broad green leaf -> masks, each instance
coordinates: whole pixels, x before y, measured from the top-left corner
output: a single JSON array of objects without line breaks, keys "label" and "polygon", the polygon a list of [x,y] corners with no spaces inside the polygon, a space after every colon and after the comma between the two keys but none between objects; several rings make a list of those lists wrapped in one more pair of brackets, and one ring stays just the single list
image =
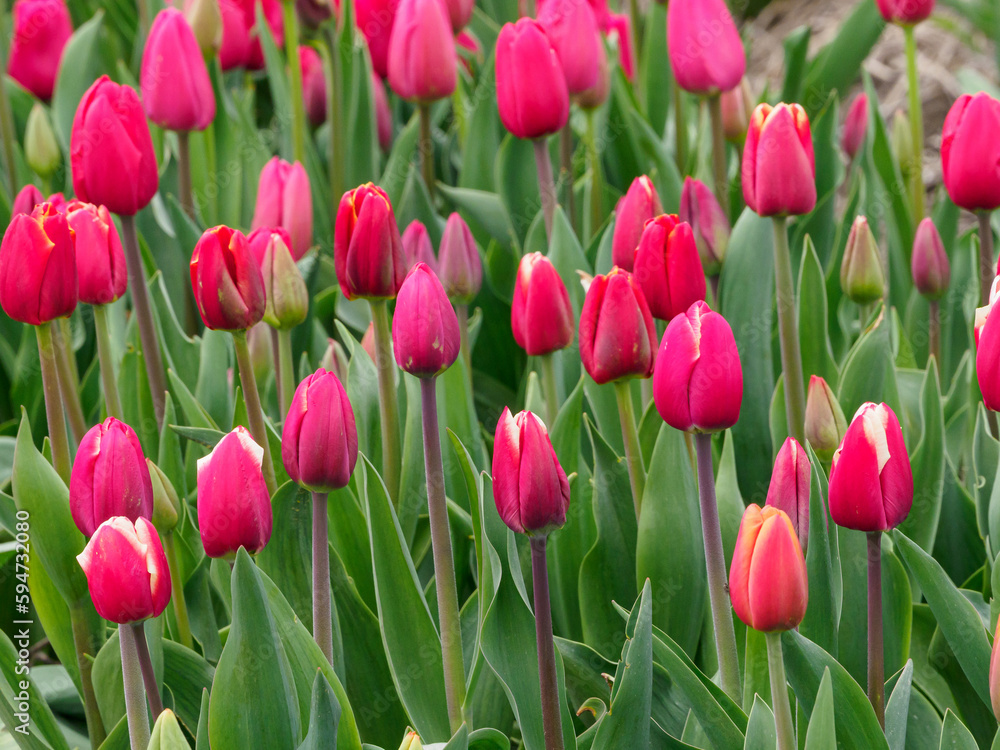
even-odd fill
[{"label": "broad green leaf", "polygon": [[907,725],[912,691],[913,673],[913,661],[909,660],[898,678],[886,705],[885,715],[886,735],[890,750],[902,750],[906,747]]},{"label": "broad green leaf", "polygon": [[978,746],[970,731],[964,725],[958,717],[950,709],[945,712],[940,741],[940,750],[977,750]]},{"label": "broad green leaf", "polygon": [[517,237],[507,209],[499,195],[481,190],[462,187],[453,187],[441,184],[438,189],[460,209],[465,217],[480,225],[494,239],[506,248],[516,245]]},{"label": "broad green leaf", "polygon": [[838,372],[828,334],[828,315],[825,280],[822,266],[811,237],[807,236],[805,242],[799,273],[798,286],[798,316],[803,372],[807,387],[810,375],[822,376],[833,389],[837,387]]},{"label": "broad green leaf", "polygon": [[202,694],[212,686],[215,669],[199,654],[173,641],[162,639],[163,667],[163,687],[173,698],[173,708],[179,720],[190,729],[196,727],[200,717]]},{"label": "broad green leaf", "polygon": [[990,549],[996,549],[990,536],[989,515],[992,491],[1000,456],[1000,444],[991,434],[985,407],[979,403],[977,407],[972,456],[973,479],[972,486],[976,506],[979,535],[984,539],[990,539],[991,545]]},{"label": "broad green leaf", "polygon": [[167,707],[157,718],[152,729],[148,750],[189,750],[189,746],[174,712]]},{"label": "broad green leaf", "polygon": [[313,686],[309,730],[298,750],[336,750],[338,729],[341,713],[340,705],[329,683],[321,672],[317,671]]},{"label": "broad green leaf", "polygon": [[805,750],[836,750],[837,744],[836,739],[835,716],[832,681],[829,670],[825,669],[815,701],[806,733],[805,744]]},{"label": "broad green leaf", "polygon": [[812,31],[809,26],[803,26],[794,30],[783,39],[785,67],[785,76],[781,94],[781,101],[788,102],[796,102],[801,100],[801,92],[802,84],[806,71],[807,54]]},{"label": "broad green leaf", "polygon": [[777,740],[774,716],[769,706],[760,696],[756,694],[753,701],[753,706],[749,718],[745,741],[744,750],[774,750]]},{"label": "broad green leaf", "polygon": [[524,243],[533,220],[540,210],[541,203],[533,147],[533,142],[522,140],[508,134],[503,141],[496,157],[496,175],[497,191],[505,207],[520,245]]},{"label": "broad green leaf", "polygon": [[936,367],[929,367],[922,386],[920,399],[922,430],[920,441],[912,451],[911,456],[915,492],[911,511],[900,525],[899,530],[929,552],[933,550],[941,512],[945,465],[945,434],[941,392]]},{"label": "broad green leaf", "polygon": [[805,617],[800,626],[800,632],[829,652],[836,655],[843,587],[837,526],[830,522],[827,501],[828,485],[826,475],[820,461],[810,446],[806,446],[811,468],[809,532],[809,544],[806,553],[810,598]]}]

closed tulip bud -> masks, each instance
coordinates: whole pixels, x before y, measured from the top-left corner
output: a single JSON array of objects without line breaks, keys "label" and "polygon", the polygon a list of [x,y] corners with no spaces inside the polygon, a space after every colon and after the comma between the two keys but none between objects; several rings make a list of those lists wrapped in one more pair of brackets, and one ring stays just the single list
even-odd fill
[{"label": "closed tulip bud", "polygon": [[726,140],[738,145],[742,146],[745,141],[755,101],[750,89],[749,81],[744,77],[738,86],[721,94],[720,102],[723,130]]},{"label": "closed tulip bud", "polygon": [[808,602],[808,580],[804,556],[791,521],[783,511],[771,506],[760,507],[752,503],[744,513],[740,526],[730,570],[729,590],[734,610],[739,618],[749,627],[762,632],[776,632],[796,628],[804,617]]},{"label": "closed tulip bud", "polygon": [[928,299],[937,300],[944,296],[950,283],[950,264],[941,238],[932,220],[928,217],[921,221],[916,231],[911,259],[911,270],[914,283],[918,291]]},{"label": "closed tulip bud", "polygon": [[977,349],[980,342],[981,335],[993,306],[1000,295],[1000,276],[996,276],[992,283],[988,304],[976,309],[974,321],[974,339]]},{"label": "closed tulip bud", "polygon": [[588,0],[550,0],[541,6],[538,15],[538,21],[543,28],[559,60],[565,76],[569,94],[579,94],[598,84],[600,71],[599,64],[600,56],[603,52],[603,42],[599,34],[596,20]]},{"label": "closed tulip bud", "polygon": [[692,228],[704,272],[708,276],[716,276],[721,272],[731,232],[731,228],[725,213],[711,189],[704,182],[686,176],[682,190],[678,217],[680,221],[688,223]]},{"label": "closed tulip bud", "polygon": [[452,365],[460,351],[460,332],[456,314],[438,278],[426,264],[417,263],[407,276],[398,294],[392,325],[393,347],[397,363],[402,370],[421,378],[434,378]]},{"label": "closed tulip bud", "polygon": [[974,329],[976,348],[976,368],[979,385],[985,406],[994,411],[1000,411],[1000,348],[1000,315],[993,313],[993,308],[1000,294],[1000,275],[993,282],[988,306],[977,308]]},{"label": "closed tulip bud", "polygon": [[991,211],[1000,206],[1000,137],[1000,102],[983,92],[973,95],[963,94],[951,108],[945,120],[942,131],[941,154],[944,182],[951,199],[956,205],[971,211]]},{"label": "closed tulip bud", "polygon": [[620,199],[615,211],[615,224],[612,240],[612,263],[626,271],[633,271],[635,256],[646,222],[664,213],[655,187],[649,177],[643,175],[634,179],[625,195]]},{"label": "closed tulip bud", "polygon": [[894,528],[905,519],[911,509],[914,489],[911,466],[900,425],[893,410],[884,403],[878,405],[868,402],[859,408],[846,432],[843,442],[834,454],[829,483],[829,499],[831,518],[840,526],[866,532],[884,531]]},{"label": "closed tulip bud", "polygon": [[398,750],[424,750],[419,736],[415,731],[410,731],[405,736]]},{"label": "closed tulip bud", "polygon": [[195,246],[190,264],[190,274],[195,300],[203,321],[207,327],[216,330],[234,331],[249,329],[263,318],[266,303],[264,283],[260,267],[249,248],[246,237],[240,232],[225,226],[219,226],[206,231]]},{"label": "closed tulip bud", "polygon": [[40,190],[33,184],[29,183],[22,188],[15,197],[11,210],[11,219],[16,216],[22,214],[30,214],[36,206],[44,202],[45,199]]},{"label": "closed tulip bud", "polygon": [[866,94],[862,92],[855,97],[848,109],[841,136],[841,146],[849,160],[853,160],[865,142],[869,118],[869,102]]},{"label": "closed tulip bud", "polygon": [[539,253],[531,253],[522,257],[516,278],[511,316],[512,331],[516,342],[530,356],[540,356],[568,347],[572,341],[575,327],[574,315],[566,287],[551,261]]},{"label": "closed tulip bud", "polygon": [[667,321],[684,312],[696,301],[705,299],[706,281],[691,225],[679,221],[676,215],[663,214],[646,223],[636,254],[633,274],[642,292],[654,318]]},{"label": "closed tulip bud", "polygon": [[418,220],[413,220],[403,233],[401,239],[404,258],[407,270],[411,270],[419,262],[425,263],[433,272],[437,273],[437,267],[438,263],[434,253],[434,248],[424,224]]},{"label": "closed tulip bud", "polygon": [[474,0],[443,0],[449,21],[454,35],[458,35],[470,22],[474,8]]},{"label": "closed tulip bud", "polygon": [[151,482],[153,499],[152,524],[161,533],[166,533],[175,528],[179,520],[179,514],[182,506],[181,501],[171,481],[161,469],[147,457],[146,462]]},{"label": "closed tulip bud", "polygon": [[344,194],[341,200],[335,222],[334,249],[335,270],[340,288],[346,298],[389,299],[396,297],[407,271],[400,237],[392,207],[388,197],[381,188],[368,183]]},{"label": "closed tulip bud", "polygon": [[995,717],[1000,721],[1000,621],[998,625],[994,638],[991,654],[990,665],[988,674],[992,709]]},{"label": "closed tulip bud", "polygon": [[776,108],[763,102],[754,110],[747,136],[742,165],[742,184],[745,201],[749,207],[761,216],[781,216],[806,214],[812,211],[816,203],[815,164],[810,125],[804,109],[798,104],[779,104]]},{"label": "closed tulip bud", "polygon": [[342,383],[346,383],[348,374],[348,358],[343,346],[337,341],[332,338],[328,340],[328,346],[320,360],[320,368],[332,372]]},{"label": "closed tulip bud", "polygon": [[427,104],[451,96],[457,82],[457,57],[451,23],[443,0],[400,0],[389,42],[388,81],[395,93],[405,100]]},{"label": "closed tulip bud", "polygon": [[216,105],[212,86],[198,40],[179,9],[168,7],[157,14],[147,37],[141,65],[140,82],[143,104],[149,119],[164,129],[179,131],[200,131],[206,129],[215,117]]},{"label": "closed tulip bud", "polygon": [[543,138],[561,130],[569,119],[569,94],[565,76],[557,54],[541,25],[532,18],[521,18],[516,24],[506,23],[501,30],[497,42],[495,67],[499,113],[505,128],[517,138],[528,139]]},{"label": "closed tulip bud", "polygon": [[777,454],[766,498],[766,506],[774,507],[784,512],[788,517],[795,531],[803,553],[807,550],[809,535],[809,520],[811,477],[811,465],[805,451],[795,438],[788,437]]},{"label": "closed tulip bud", "polygon": [[914,158],[914,146],[908,118],[901,110],[897,110],[894,115],[891,126],[890,139],[891,146],[904,177],[908,178]]},{"label": "closed tulip bud", "polygon": [[677,84],[686,91],[704,95],[714,95],[738,87],[746,69],[746,58],[742,42],[725,0],[670,0],[667,11],[667,39],[670,62]]},{"label": "closed tulip bud", "polygon": [[210,558],[233,557],[242,545],[250,554],[256,554],[266,546],[272,532],[272,512],[270,499],[262,471],[263,448],[257,444],[245,428],[239,426],[222,438],[209,455],[197,460],[197,497],[198,525],[205,552]]},{"label": "closed tulip bud", "polygon": [[282,439],[282,459],[290,478],[310,491],[326,493],[347,486],[356,463],[358,452],[358,439],[354,414],[345,389],[336,375],[323,369],[319,369],[300,383],[296,390],[283,426]]},{"label": "closed tulip bud", "polygon": [[0,244],[0,306],[9,317],[19,322],[40,325],[71,314],[77,305],[78,287],[73,234],[65,217],[50,203],[40,203],[28,214],[15,215],[6,231]]},{"label": "closed tulip bud", "polygon": [[166,557],[156,529],[146,518],[140,517],[134,522],[124,517],[114,517],[103,522],[97,529],[84,550],[77,559],[87,578],[89,591],[96,611],[103,618],[119,624],[128,624],[159,616],[169,603],[171,592],[170,573]]},{"label": "closed tulip bud", "polygon": [[219,0],[185,0],[183,8],[184,15],[194,34],[202,54],[206,60],[213,59],[219,54],[223,37],[223,23]]},{"label": "closed tulip bud", "polygon": [[327,83],[321,58],[314,48],[302,45],[299,49],[300,66],[303,82],[303,95],[306,112],[312,126],[317,127],[325,121],[327,116]]},{"label": "closed tulip bud", "polygon": [[355,3],[356,23],[366,40],[375,74],[384,79],[388,76],[390,40],[400,0],[359,0]]},{"label": "closed tulip bud", "polygon": [[64,0],[17,0],[13,7],[13,33],[7,65],[7,74],[38,98],[48,102],[52,95],[63,51],[73,32],[71,18]]},{"label": "closed tulip bud", "polygon": [[602,40],[598,47],[598,66],[599,72],[596,84],[575,96],[576,103],[583,109],[589,111],[595,110],[605,103],[610,93],[611,80],[607,54]]},{"label": "closed tulip bud", "polygon": [[219,55],[220,64],[224,71],[234,68],[244,67],[250,70],[259,70],[264,68],[263,52],[260,40],[256,33],[256,8],[258,4],[262,6],[263,14],[276,44],[280,48],[284,43],[284,32],[282,8],[280,0],[219,0],[223,27],[222,44]]},{"label": "closed tulip bud", "polygon": [[876,0],[880,13],[887,22],[902,25],[915,25],[928,18],[934,10],[935,0]]},{"label": "closed tulip bud", "polygon": [[290,330],[304,321],[308,313],[309,301],[308,291],[302,276],[281,233],[270,232],[260,263],[266,301],[263,316],[264,322],[278,330]]},{"label": "closed tulip bud", "polygon": [[653,381],[653,395],[657,410],[666,423],[681,431],[711,433],[732,427],[738,420],[742,401],[743,383],[741,363],[732,330],[723,316],[711,310],[705,302],[699,301],[668,324],[656,359],[661,365],[655,369]]},{"label": "closed tulip bud", "polygon": [[564,525],[570,500],[570,489],[566,475],[557,457],[543,422],[529,410],[514,415],[505,407],[496,427],[492,471],[494,498],[498,513],[506,525],[514,531],[532,536],[543,536]]},{"label": "closed tulip bud", "polygon": [[126,292],[128,282],[126,261],[117,229],[106,207],[74,200],[66,205],[64,213],[68,223],[75,235],[75,252],[78,281],[78,301],[93,305],[106,305],[118,299]]},{"label": "closed tulip bud", "polygon": [[470,304],[482,287],[482,264],[478,248],[468,226],[457,212],[451,214],[446,223],[439,250],[438,266],[438,274],[449,297],[457,304]]},{"label": "closed tulip bud", "polygon": [[376,117],[377,132],[379,144],[382,151],[387,152],[391,149],[393,135],[392,114],[384,84],[380,78],[372,73],[372,85]]},{"label": "closed tulip bud", "polygon": [[849,298],[859,304],[868,304],[882,298],[884,293],[885,279],[879,250],[873,234],[865,216],[858,216],[853,223],[844,252],[840,273],[840,281],[842,289]]},{"label": "closed tulip bud", "polygon": [[262,227],[282,227],[288,232],[291,243],[289,247],[296,262],[303,256],[312,244],[313,220],[311,190],[308,175],[300,162],[290,163],[274,156],[262,169],[259,180],[256,205],[251,229]]},{"label": "closed tulip bud", "polygon": [[73,123],[70,141],[70,157],[74,191],[79,199],[98,205],[105,205],[113,214],[134,215],[151,201],[158,188],[158,168],[148,124],[137,94],[132,88],[115,83],[105,74],[86,91],[77,108]]},{"label": "closed tulip bud", "polygon": [[607,12],[606,22],[601,26],[608,36],[615,39],[619,54],[619,65],[627,80],[633,82],[636,63],[632,40],[633,36],[631,20],[628,13],[615,13]]},{"label": "closed tulip bud", "polygon": [[581,315],[579,330],[581,359],[585,368],[595,382],[599,384],[635,377],[646,378],[652,376],[657,344],[655,325],[643,293],[632,274],[616,267],[608,275],[596,275],[588,288]]},{"label": "closed tulip bud", "polygon": [[805,437],[819,458],[825,461],[830,461],[846,433],[847,425],[845,417],[839,402],[823,377],[812,375],[810,379],[807,398],[805,418]]},{"label": "closed tulip bud", "polygon": [[61,163],[61,152],[58,145],[50,121],[42,104],[36,103],[32,108],[27,121],[25,135],[24,149],[26,161],[31,169],[41,177],[47,178],[52,176]]}]

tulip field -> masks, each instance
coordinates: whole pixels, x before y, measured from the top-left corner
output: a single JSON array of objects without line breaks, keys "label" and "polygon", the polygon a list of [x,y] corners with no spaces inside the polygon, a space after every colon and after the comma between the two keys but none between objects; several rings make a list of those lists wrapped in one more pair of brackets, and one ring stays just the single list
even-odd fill
[{"label": "tulip field", "polygon": [[1000,4],[987,0],[16,0],[0,11],[0,750],[1000,750],[1000,312],[1000,263]]}]

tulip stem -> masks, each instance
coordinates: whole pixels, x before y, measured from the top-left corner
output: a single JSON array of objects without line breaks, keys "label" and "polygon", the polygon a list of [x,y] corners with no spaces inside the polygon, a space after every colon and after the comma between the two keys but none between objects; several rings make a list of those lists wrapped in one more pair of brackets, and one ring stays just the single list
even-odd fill
[{"label": "tulip stem", "polygon": [[468,332],[468,305],[464,304],[456,304],[455,309],[459,325],[460,339],[460,350],[466,369],[470,390],[472,386],[472,374],[471,347]]},{"label": "tulip stem", "polygon": [[429,103],[419,103],[419,122],[420,134],[419,151],[422,176],[430,198],[433,204],[435,183],[434,154],[434,147],[432,135],[432,125],[430,107]]},{"label": "tulip stem", "polygon": [[162,427],[166,386],[166,378],[153,317],[150,300],[141,258],[134,215],[121,215],[129,288],[131,290],[133,305],[138,324],[144,362],[158,427]]},{"label": "tulip stem", "polygon": [[780,632],[768,632],[765,636],[768,658],[771,693],[777,738],[777,750],[795,750],[796,746],[791,712],[787,689]]},{"label": "tulip stem", "polygon": [[567,187],[566,196],[567,213],[571,226],[575,226],[575,206],[574,185],[572,164],[573,152],[573,135],[571,126],[569,122],[560,130],[560,183],[565,182]]},{"label": "tulip stem", "polygon": [[784,388],[788,434],[804,445],[804,429],[805,397],[800,344],[796,317],[795,300],[790,256],[786,228],[786,217],[773,217],[776,294],[782,367],[784,375]]},{"label": "tulip stem", "polygon": [[532,565],[534,608],[544,736],[546,750],[563,750],[564,746],[563,742],[552,622],[546,552],[547,536],[532,536],[530,542]]},{"label": "tulip stem", "polygon": [[548,147],[547,138],[543,137],[533,141],[540,194],[546,230],[547,241],[551,243],[555,209],[557,205],[557,199],[553,177],[552,167]]},{"label": "tulip stem", "polygon": [[979,258],[980,262],[980,305],[984,306],[989,304],[992,282],[995,275],[993,234],[990,220],[992,212],[986,211],[978,211],[980,248]]},{"label": "tulip stem", "polygon": [[285,415],[290,407],[297,383],[294,369],[291,334],[291,330],[278,330],[277,334],[279,369],[280,376],[278,380],[279,387],[281,415]]},{"label": "tulip stem", "polygon": [[155,722],[155,720],[163,710],[163,706],[155,673],[152,663],[142,621],[130,624],[134,635],[135,645],[147,699]]},{"label": "tulip stem", "polygon": [[96,304],[93,308],[99,362],[107,415],[122,420],[123,414],[115,375],[109,327],[106,306]]},{"label": "tulip stem", "polygon": [[[106,740],[106,733],[97,702],[92,679],[92,665],[100,646],[99,638],[90,624],[86,609],[81,603],[70,606],[70,619],[81,685],[85,717],[91,746],[98,747]],[[100,626],[103,632],[103,619]]]},{"label": "tulip stem", "polygon": [[685,174],[687,155],[687,129],[683,111],[684,107],[683,92],[675,78],[673,82],[673,99],[675,122],[675,155],[677,167],[682,178]]},{"label": "tulip stem", "polygon": [[539,356],[539,360],[546,411],[546,420],[548,429],[552,429],[558,416],[559,406],[556,374],[553,352]]},{"label": "tulip stem", "polygon": [[77,385],[78,381],[74,374],[72,364],[70,360],[71,338],[68,334],[68,322],[65,318],[53,322],[52,333],[53,337],[55,358],[58,375],[59,386],[71,434],[75,443],[79,444],[87,430],[86,422],[83,412]]},{"label": "tulip stem", "polygon": [[262,473],[270,495],[273,496],[277,488],[272,458],[268,439],[267,430],[250,356],[246,330],[232,331],[239,373],[251,432],[255,440],[263,449]]},{"label": "tulip stem", "polygon": [[590,208],[591,216],[590,223],[591,223],[589,236],[593,239],[602,223],[602,178],[600,157],[597,145],[595,115],[593,110],[587,110],[587,149],[591,179]]},{"label": "tulip stem", "polygon": [[302,73],[299,58],[299,31],[295,3],[291,0],[283,0],[284,27],[291,89],[292,109],[292,141],[294,161],[304,163],[304,141],[306,128],[304,110],[303,86]]},{"label": "tulip stem", "polygon": [[710,434],[700,433],[695,436],[698,470],[700,506],[710,599],[721,678],[721,687],[737,704],[741,704],[741,690],[738,657],[734,628],[727,591],[725,562],[716,497],[711,438]]},{"label": "tulip stem", "polygon": [[398,509],[399,497],[399,483],[401,454],[400,450],[398,404],[396,393],[396,366],[392,346],[392,339],[387,300],[369,300],[372,315],[380,407],[382,447],[382,477],[391,501]]},{"label": "tulip stem", "polygon": [[178,146],[177,159],[178,173],[178,185],[180,204],[184,211],[190,219],[195,220],[193,196],[192,191],[189,135],[188,131],[176,131]]},{"label": "tulip stem", "polygon": [[189,618],[175,545],[172,531],[163,532],[161,536],[170,574],[172,591],[171,601],[172,600],[180,643],[189,649],[193,649],[193,640],[190,628]]},{"label": "tulip stem", "polygon": [[328,494],[323,492],[313,492],[312,562],[313,602],[313,629],[314,639],[332,666],[333,660],[333,642],[328,523]]},{"label": "tulip stem", "polygon": [[42,380],[53,466],[65,483],[69,484],[71,468],[68,440],[59,383],[59,378],[52,327],[54,323],[48,322],[35,327],[39,355]]},{"label": "tulip stem", "polygon": [[917,52],[914,27],[910,25],[903,25],[907,63],[909,103],[909,118],[913,143],[910,174],[912,197],[913,223],[915,227],[924,217],[924,190],[922,174],[922,160],[924,136],[923,118],[916,58]]},{"label": "tulip stem", "polygon": [[721,96],[717,94],[708,98],[708,106],[710,115],[712,135],[712,156],[715,194],[724,214],[729,217],[727,149],[721,109]]},{"label": "tulip stem", "polygon": [[436,378],[424,378],[420,380],[421,388],[424,454],[430,527],[444,671],[447,708],[452,732],[457,732],[464,720],[463,711],[466,695],[461,626],[450,528],[447,509],[436,400]]},{"label": "tulip stem", "polygon": [[143,685],[143,677],[137,648],[135,632],[131,624],[119,624],[119,631],[127,721],[129,730],[131,750],[145,750],[149,742],[150,730]]},{"label": "tulip stem", "polygon": [[325,37],[328,68],[326,72],[329,83],[328,98],[328,108],[330,151],[331,217],[336,215],[344,189],[344,162],[342,130],[340,115],[341,111],[340,96],[341,83],[340,75],[341,67],[336,24],[329,24]]},{"label": "tulip stem", "polygon": [[940,360],[941,356],[940,347],[940,309],[938,300],[931,300],[929,303],[929,356],[934,358],[936,366],[940,373]]},{"label": "tulip stem", "polygon": [[868,571],[868,696],[879,722],[884,730],[885,725],[884,710],[884,671],[882,591],[881,576],[881,531],[867,533]]},{"label": "tulip stem", "polygon": [[628,468],[636,516],[637,520],[640,515],[646,479],[636,423],[629,380],[618,380],[614,384],[620,418],[626,461]]}]

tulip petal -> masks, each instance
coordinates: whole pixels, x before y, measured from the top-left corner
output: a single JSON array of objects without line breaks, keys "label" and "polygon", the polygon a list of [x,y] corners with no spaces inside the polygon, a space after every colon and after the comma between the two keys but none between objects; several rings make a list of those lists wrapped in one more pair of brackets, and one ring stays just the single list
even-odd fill
[{"label": "tulip petal", "polygon": [[748,590],[749,608],[752,614],[752,628],[764,632],[771,632],[792,629],[800,623],[805,614],[808,601],[808,587],[805,562],[794,528],[786,515],[778,510],[769,516],[766,508],[763,514],[764,519],[757,537],[749,573]]}]

